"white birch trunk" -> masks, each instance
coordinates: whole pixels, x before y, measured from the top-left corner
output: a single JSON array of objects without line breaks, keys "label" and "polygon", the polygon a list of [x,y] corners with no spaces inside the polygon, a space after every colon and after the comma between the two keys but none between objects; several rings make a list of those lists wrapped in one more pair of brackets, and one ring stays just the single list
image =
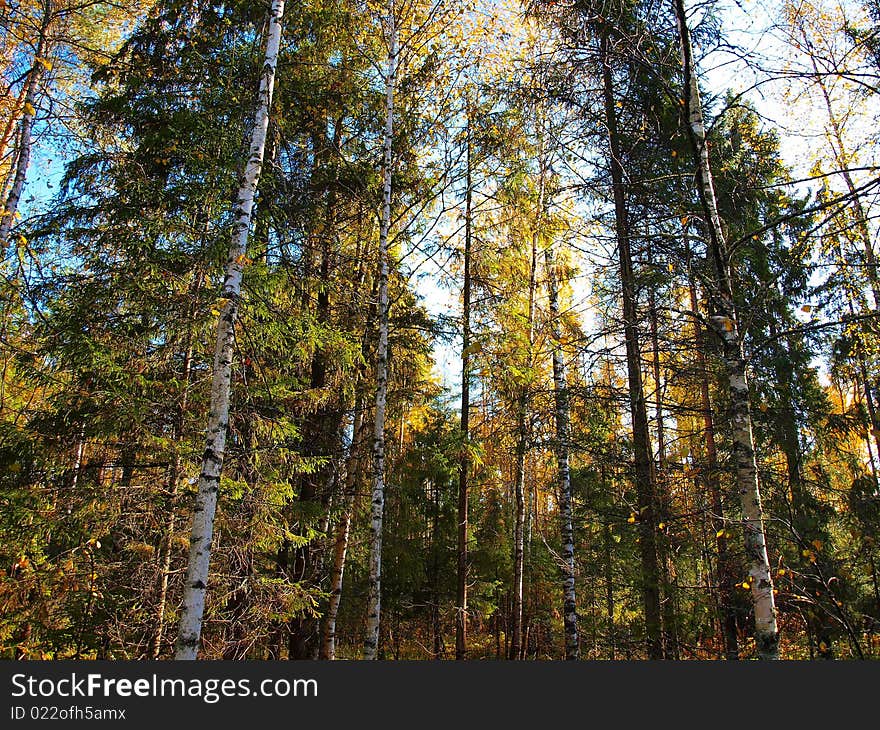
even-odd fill
[{"label": "white birch trunk", "polygon": [[265,57],[260,82],[259,97],[243,180],[237,196],[226,275],[222,293],[223,303],[218,323],[211,393],[211,408],[208,421],[206,442],[192,522],[188,563],[175,657],[179,660],[193,660],[197,658],[204,611],[213,529],[228,426],[235,333],[245,256],[254,200],[263,162],[281,35],[284,0],[273,0],[268,25]]},{"label": "white birch trunk", "polygon": [[388,36],[389,48],[385,81],[386,99],[383,170],[383,206],[381,219],[378,256],[379,260],[378,304],[379,336],[377,355],[376,387],[372,457],[373,461],[373,483],[372,487],[369,574],[366,632],[362,657],[366,660],[376,660],[379,640],[381,597],[382,538],[384,506],[385,478],[385,411],[387,398],[389,305],[388,282],[389,273],[388,258],[388,243],[391,215],[393,133],[394,129],[394,99],[398,59],[396,22],[394,14],[394,1],[390,0],[388,20]]},{"label": "white birch trunk", "polygon": [[722,339],[726,378],[730,397],[730,412],[736,482],[742,505],[745,549],[755,621],[755,637],[758,656],[762,659],[778,659],[778,634],[773,586],[766,544],[754,446],[747,379],[742,338],[736,317],[729,266],[729,253],[717,206],[709,157],[697,78],[683,0],[673,0],[680,38],[682,66],[685,85],[685,109],[696,155],[698,192],[708,219],[710,255],[715,265],[715,289],[710,320]]},{"label": "white birch trunk", "polygon": [[[554,250],[552,244],[545,248],[544,257],[547,282],[550,322],[555,409],[557,470],[560,530],[562,554],[563,612],[565,655],[566,660],[577,660],[579,656],[579,646],[575,583],[574,543],[569,446],[570,413],[565,365],[561,348],[561,332],[558,282]],[[546,194],[546,166],[544,117],[542,109],[539,119],[539,167],[538,196],[535,220],[535,236],[540,237],[544,218]]]},{"label": "white birch trunk", "polygon": [[0,210],[0,250],[4,250],[9,244],[9,235],[13,227],[23,193],[32,149],[33,127],[36,113],[35,111],[40,77],[44,67],[40,62],[46,52],[48,31],[52,16],[51,3],[47,3],[42,22],[33,65],[28,77],[24,99],[24,112],[21,119],[17,151],[15,155],[15,171],[10,190],[4,201]]}]

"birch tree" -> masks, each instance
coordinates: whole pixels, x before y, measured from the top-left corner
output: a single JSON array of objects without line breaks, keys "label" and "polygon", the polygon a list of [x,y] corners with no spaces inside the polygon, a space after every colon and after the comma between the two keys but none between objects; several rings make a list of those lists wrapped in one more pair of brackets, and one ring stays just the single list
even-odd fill
[{"label": "birch tree", "polygon": [[363,654],[364,660],[376,660],[379,642],[381,599],[382,538],[385,492],[385,417],[388,383],[389,279],[388,245],[391,220],[394,124],[394,108],[398,61],[397,19],[395,15],[394,0],[390,0],[385,23],[388,52],[384,77],[385,93],[385,119],[382,172],[383,198],[379,237],[378,261],[378,338],[376,356],[376,381],[372,454],[372,478],[369,573],[369,591],[367,605],[367,618]]},{"label": "birch tree", "polygon": [[214,523],[225,451],[230,409],[232,369],[235,346],[235,327],[239,312],[242,278],[245,265],[255,194],[258,186],[264,155],[281,38],[281,26],[284,10],[284,0],[273,0],[268,20],[264,61],[260,78],[259,95],[242,183],[238,191],[234,211],[234,219],[215,345],[210,405],[206,443],[198,484],[190,538],[190,547],[175,657],[179,660],[193,660],[197,658],[205,606]]},{"label": "birch tree", "polygon": [[778,632],[774,592],[767,550],[763,515],[755,454],[747,375],[742,336],[737,319],[730,269],[730,254],[718,209],[713,180],[696,69],[684,1],[674,0],[673,6],[679,33],[683,83],[683,111],[694,156],[696,189],[706,218],[709,252],[715,277],[709,303],[710,311],[709,321],[722,342],[726,382],[729,394],[735,476],[742,507],[744,536],[750,589],[755,617],[755,636],[758,656],[763,659],[778,659]]},{"label": "birch tree", "polygon": [[552,243],[545,248],[545,260],[549,306],[555,409],[557,473],[559,501],[559,520],[562,545],[563,599],[563,612],[565,643],[565,659],[570,660],[579,659],[578,621],[575,582],[575,556],[570,459],[570,417],[569,394],[564,356],[562,350],[557,266]]},{"label": "birch tree", "polygon": [[[45,0],[37,34],[37,39],[34,51],[32,66],[26,74],[26,80],[22,91],[23,101],[21,118],[12,157],[15,163],[11,165],[11,184],[7,193],[5,185],[2,189],[3,196],[0,211],[0,246],[4,251],[9,242],[9,234],[17,217],[20,217],[19,208],[30,163],[33,141],[33,131],[36,114],[37,99],[40,86],[41,76],[46,69],[52,66],[46,57],[51,53],[50,28],[54,18],[53,0]],[[0,147],[0,152],[5,152],[6,141],[10,137],[13,126],[14,115],[10,115],[4,133],[3,143]]]}]

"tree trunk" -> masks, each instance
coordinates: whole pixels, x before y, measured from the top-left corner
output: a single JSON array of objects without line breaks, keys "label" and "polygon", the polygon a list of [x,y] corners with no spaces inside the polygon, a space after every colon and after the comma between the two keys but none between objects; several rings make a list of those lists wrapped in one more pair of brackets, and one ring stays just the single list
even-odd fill
[{"label": "tree trunk", "polygon": [[24,103],[24,111],[21,119],[18,137],[18,148],[15,155],[15,171],[10,191],[3,201],[0,210],[0,251],[5,252],[5,248],[9,243],[9,234],[14,225],[25,184],[31,156],[34,118],[36,114],[35,107],[38,91],[39,81],[44,67],[40,61],[47,55],[48,33],[52,20],[53,11],[51,0],[44,0],[45,4],[35,54],[35,59],[25,84]]},{"label": "tree trunk", "polygon": [[548,246],[545,251],[552,342],[552,360],[554,384],[556,435],[556,449],[559,497],[559,513],[563,566],[563,589],[565,656],[566,660],[576,660],[579,656],[579,647],[575,579],[573,514],[569,450],[569,433],[570,413],[567,378],[561,345],[561,331],[556,268],[552,247]]},{"label": "tree trunk", "polygon": [[636,488],[638,504],[639,546],[642,568],[642,593],[645,618],[647,651],[649,659],[663,659],[662,627],[659,583],[660,579],[656,545],[657,513],[646,405],[641,371],[634,275],[631,255],[629,226],[625,190],[625,180],[618,140],[613,81],[609,47],[609,28],[603,27],[600,42],[605,120],[608,132],[608,160],[610,167],[615,210],[615,226],[620,268],[624,334],[627,362],[630,410],[632,421]]},{"label": "tree trunk", "polygon": [[[528,410],[530,402],[529,384],[523,384],[517,405],[517,428],[515,485],[514,564],[510,647],[508,657],[513,660],[522,658],[523,642],[523,606],[524,536],[526,505],[525,500],[526,456],[528,451],[530,432],[528,421]],[[537,228],[533,233],[531,241],[527,322],[528,333],[527,368],[531,368],[534,342],[534,316],[536,281],[538,234]]]},{"label": "tree trunk", "polygon": [[460,427],[462,446],[459,462],[457,596],[456,617],[456,660],[467,659],[467,595],[468,563],[468,490],[469,452],[470,367],[471,274],[472,210],[471,131],[470,110],[468,105],[467,116],[465,223],[462,342],[461,364],[462,368]]},{"label": "tree trunk", "polygon": [[755,637],[758,656],[763,659],[778,659],[778,634],[773,586],[767,551],[754,447],[743,344],[736,316],[730,272],[729,254],[718,211],[709,158],[698,85],[683,0],[674,0],[673,4],[679,30],[687,127],[695,158],[697,189],[705,215],[709,236],[709,255],[715,269],[715,290],[710,298],[710,321],[721,339],[727,384],[730,397],[730,413],[736,481],[742,505],[745,546],[755,619]]},{"label": "tree trunk", "polygon": [[344,498],[345,502],[340,521],[337,526],[334,547],[334,560],[331,575],[330,597],[324,623],[324,629],[320,659],[334,660],[336,656],[336,626],[342,593],[345,565],[352,518],[356,498],[362,446],[365,435],[363,431],[363,404],[359,396],[355,406],[351,445],[347,466]]},{"label": "tree trunk", "polygon": [[284,0],[273,0],[268,25],[266,52],[261,76],[259,97],[250,144],[250,150],[241,186],[237,196],[228,262],[222,293],[222,307],[217,328],[209,415],[206,442],[192,523],[190,549],[175,658],[181,660],[193,660],[197,658],[204,612],[213,529],[228,426],[235,334],[242,278],[255,193],[258,185],[264,154],[281,34]]},{"label": "tree trunk", "polygon": [[[666,448],[663,403],[662,370],[660,354],[659,331],[659,317],[655,290],[652,286],[649,293],[649,317],[652,354],[652,372],[654,383],[654,408],[656,421],[657,449],[655,480],[659,506],[659,521],[665,525],[665,530],[670,530],[671,512],[670,495],[666,480]],[[663,609],[662,616],[664,632],[664,655],[666,659],[679,660],[677,604],[677,577],[675,561],[668,533],[661,529],[658,535],[657,547],[658,563],[661,570],[663,594],[662,605]],[[649,239],[647,251],[649,268],[653,267],[653,248]]]},{"label": "tree trunk", "polygon": [[[563,615],[565,654],[566,660],[577,660],[579,656],[579,645],[575,577],[573,514],[569,449],[569,435],[570,413],[567,378],[562,349],[561,320],[559,301],[559,283],[553,246],[550,242],[544,250],[549,309],[555,408],[557,479],[562,560]],[[541,118],[539,134],[539,185],[535,228],[539,237],[544,221],[544,211],[546,191],[546,168],[543,120]]]},{"label": "tree trunk", "polygon": [[[695,350],[699,372],[700,406],[703,415],[706,461],[701,481],[709,495],[712,507],[712,524],[715,536],[718,582],[717,590],[719,614],[726,660],[739,660],[736,613],[734,602],[734,580],[735,572],[729,549],[726,534],[727,522],[724,516],[725,509],[720,484],[713,412],[711,401],[703,332],[698,318],[699,304],[693,278],[689,275],[689,303],[694,316],[695,338]],[[690,274],[690,251],[685,230],[685,247]]]},{"label": "tree trunk", "polygon": [[379,248],[378,306],[379,334],[377,351],[376,384],[372,457],[373,463],[373,483],[372,487],[369,574],[369,590],[367,604],[367,622],[363,653],[364,660],[375,660],[378,652],[381,602],[382,537],[385,490],[385,414],[388,379],[389,279],[388,242],[391,219],[392,171],[392,150],[394,127],[394,99],[398,59],[397,34],[394,0],[390,0],[388,19],[388,37],[389,49],[385,79],[386,107],[383,170],[383,207],[380,227]]}]

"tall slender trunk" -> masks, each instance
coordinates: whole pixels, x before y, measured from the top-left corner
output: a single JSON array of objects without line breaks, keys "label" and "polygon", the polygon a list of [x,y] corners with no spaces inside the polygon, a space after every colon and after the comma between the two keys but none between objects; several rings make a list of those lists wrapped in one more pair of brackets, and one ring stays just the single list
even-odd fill
[{"label": "tall slender trunk", "polygon": [[[700,396],[700,407],[703,417],[706,462],[704,466],[701,482],[709,494],[712,511],[712,524],[715,535],[715,544],[717,560],[717,581],[718,607],[726,660],[739,660],[737,624],[734,602],[734,580],[735,572],[728,544],[724,502],[720,485],[714,419],[710,394],[709,381],[703,333],[698,316],[699,304],[693,277],[689,275],[689,300],[695,327],[695,351],[697,360]],[[684,234],[688,269],[690,274],[690,253],[686,230]]]},{"label": "tall slender trunk", "polygon": [[253,204],[263,162],[281,35],[284,0],[273,0],[268,23],[266,50],[260,82],[259,98],[251,138],[249,155],[235,205],[233,226],[225,279],[222,291],[223,302],[217,329],[207,435],[193,517],[187,570],[175,659],[192,660],[197,658],[202,627],[215,515],[228,426],[235,334],[243,270],[252,215]]},{"label": "tall slender trunk", "polygon": [[569,455],[569,435],[570,413],[567,378],[561,345],[561,330],[557,272],[552,247],[548,246],[545,251],[552,344],[552,359],[555,405],[557,474],[559,495],[559,514],[563,569],[563,593],[565,652],[565,660],[576,660],[579,656],[579,645],[575,580],[574,540],[572,494]]},{"label": "tall slender trunk", "polygon": [[647,651],[650,659],[663,659],[663,648],[660,591],[660,575],[656,546],[657,512],[646,404],[641,371],[635,284],[632,260],[624,173],[619,145],[609,41],[609,29],[603,26],[600,37],[600,49],[605,119],[608,132],[608,160],[610,168],[615,211],[615,230],[619,259],[625,347],[626,351],[630,410],[632,422],[635,480],[638,504],[639,546],[642,569],[642,594],[645,618]]},{"label": "tall slender trunk", "polygon": [[[655,289],[652,285],[649,292],[649,318],[652,355],[652,373],[654,384],[654,408],[656,421],[657,449],[655,480],[658,499],[659,521],[666,526],[665,530],[670,530],[671,513],[670,494],[666,479],[666,444],[663,399],[663,386],[659,336],[659,316]],[[658,534],[657,549],[658,561],[661,571],[662,593],[662,614],[664,633],[664,653],[665,659],[679,660],[677,604],[677,573],[672,547],[668,534],[661,529]],[[654,266],[653,247],[649,239],[647,246],[648,264],[650,269]]]},{"label": "tall slender trunk", "polygon": [[35,108],[40,80],[44,67],[41,62],[47,54],[49,29],[53,19],[53,0],[44,0],[44,7],[35,54],[35,59],[25,84],[23,111],[18,134],[18,148],[15,155],[15,171],[10,190],[4,200],[0,201],[0,252],[9,244],[8,238],[17,215],[27,176],[32,148],[33,127],[36,114]]},{"label": "tall slender trunk", "polygon": [[745,549],[755,618],[755,637],[758,656],[763,659],[778,659],[778,634],[773,586],[767,550],[755,454],[743,342],[736,315],[730,271],[729,253],[717,206],[694,60],[683,0],[672,0],[679,31],[687,128],[695,158],[697,191],[705,214],[709,241],[709,256],[714,266],[716,279],[710,302],[710,319],[722,342],[726,377],[730,400],[730,413],[736,481],[742,505]]},{"label": "tall slender trunk", "polygon": [[465,221],[462,341],[462,368],[460,428],[462,447],[459,461],[457,598],[456,615],[456,660],[467,659],[467,591],[468,569],[468,496],[470,385],[471,307],[471,256],[472,234],[472,160],[470,106],[468,105],[467,114]]},{"label": "tall slender trunk", "polygon": [[390,0],[387,24],[389,47],[385,80],[386,106],[383,169],[383,205],[379,241],[378,314],[379,326],[377,356],[373,446],[372,450],[373,468],[373,479],[371,503],[370,553],[369,564],[369,588],[367,604],[367,622],[363,653],[364,660],[377,659],[380,625],[382,549],[382,537],[385,489],[385,414],[388,379],[389,278],[388,247],[391,212],[394,117],[394,100],[398,60],[397,33],[394,0]]},{"label": "tall slender trunk", "polygon": [[[555,408],[557,479],[562,561],[563,614],[565,655],[566,660],[577,660],[579,656],[579,644],[575,576],[573,513],[570,464],[570,410],[567,378],[562,346],[561,313],[559,303],[559,280],[554,248],[552,242],[547,243],[544,252],[549,311]],[[535,229],[540,238],[545,216],[547,163],[543,112],[539,121],[539,179]]]},{"label": "tall slender trunk", "polygon": [[330,660],[336,658],[336,626],[342,594],[344,574],[352,518],[356,498],[364,436],[363,429],[363,402],[359,396],[355,404],[351,443],[346,472],[344,506],[336,531],[329,601],[324,623],[323,637],[320,658]]},{"label": "tall slender trunk", "polygon": [[[337,643],[336,627],[341,600],[350,533],[366,454],[365,450],[369,431],[369,422],[365,415],[365,399],[360,385],[366,381],[366,365],[361,365],[356,376],[354,413],[351,445],[346,473],[345,502],[342,519],[337,527],[334,549],[334,566],[331,575],[331,590],[324,630],[320,659],[335,659]],[[360,264],[361,257],[357,255],[358,271],[355,280],[360,287],[370,290],[368,313],[361,343],[362,362],[368,362],[370,354],[370,323],[374,322],[378,307],[378,278],[372,278],[372,284],[367,281],[367,268]],[[349,316],[354,317],[357,313],[350,309]],[[358,254],[361,249],[358,238],[357,248]]]},{"label": "tall slender trunk", "polygon": [[[528,421],[528,411],[531,400],[528,383],[522,385],[522,389],[518,398],[517,407],[515,484],[514,557],[513,591],[511,604],[512,616],[511,637],[508,657],[515,660],[522,658],[523,644],[523,608],[524,536],[526,505],[525,501],[526,461],[530,437],[530,431]],[[538,233],[536,229],[531,238],[527,323],[527,368],[531,368],[534,343],[534,318],[537,260]]]}]

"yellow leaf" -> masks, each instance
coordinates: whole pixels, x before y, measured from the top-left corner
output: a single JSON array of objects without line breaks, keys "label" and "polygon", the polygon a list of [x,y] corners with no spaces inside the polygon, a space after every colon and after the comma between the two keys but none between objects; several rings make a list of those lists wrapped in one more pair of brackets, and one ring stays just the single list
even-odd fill
[{"label": "yellow leaf", "polygon": [[809,305],[804,305],[801,307],[801,311],[807,313],[811,312],[813,306]]},{"label": "yellow leaf", "polygon": [[723,538],[725,535],[725,531],[726,530],[722,529],[716,532],[716,538]]},{"label": "yellow leaf", "polygon": [[661,530],[665,529],[666,525],[664,522],[660,522],[662,523],[659,523],[658,528]]},{"label": "yellow leaf", "polygon": [[31,105],[28,101],[24,105],[24,109],[25,113],[32,116],[36,114],[36,111],[32,104]]},{"label": "yellow leaf", "polygon": [[741,585],[742,588],[747,590],[750,589],[750,583],[747,581],[743,581]]},{"label": "yellow leaf", "polygon": [[53,67],[52,62],[48,59],[39,57],[35,57],[35,61],[42,65],[47,71],[51,71]]},{"label": "yellow leaf", "polygon": [[777,572],[777,575],[781,577],[785,575],[786,574],[786,570],[784,568],[780,568]]},{"label": "yellow leaf", "polygon": [[628,524],[629,522],[630,524],[635,523],[636,519],[634,512],[633,514],[631,514],[627,520]]},{"label": "yellow leaf", "polygon": [[814,539],[811,544],[817,549],[815,550],[822,550],[823,546],[823,542],[818,539]]}]

